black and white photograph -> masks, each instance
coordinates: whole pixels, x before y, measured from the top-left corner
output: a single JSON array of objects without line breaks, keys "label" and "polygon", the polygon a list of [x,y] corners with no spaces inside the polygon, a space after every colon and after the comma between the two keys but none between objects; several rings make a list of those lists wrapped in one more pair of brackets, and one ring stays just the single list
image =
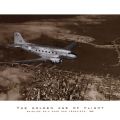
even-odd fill
[{"label": "black and white photograph", "polygon": [[0,100],[5,101],[17,100],[28,101],[113,101],[120,100],[120,34],[120,15],[82,15],[77,15],[0,15]]},{"label": "black and white photograph", "polygon": [[16,120],[34,120],[32,119],[39,120],[62,120],[66,119],[71,120],[77,119],[86,120],[101,120],[105,119],[114,120],[119,120],[120,108],[120,2],[117,0],[76,0],[1,0],[0,3],[0,119],[9,120],[9,119]]}]

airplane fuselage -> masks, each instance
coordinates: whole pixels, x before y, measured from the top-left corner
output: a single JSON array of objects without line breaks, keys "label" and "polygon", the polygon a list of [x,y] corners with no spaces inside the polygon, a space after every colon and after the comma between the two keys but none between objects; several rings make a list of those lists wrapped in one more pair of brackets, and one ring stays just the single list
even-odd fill
[{"label": "airplane fuselage", "polygon": [[14,47],[19,47],[25,50],[33,53],[41,57],[45,60],[49,60],[53,62],[59,63],[61,60],[61,58],[65,58],[72,59],[76,58],[76,55],[72,54],[70,50],[63,49],[59,48],[55,48],[43,46],[39,46],[31,43],[27,43],[25,44],[14,44]]}]

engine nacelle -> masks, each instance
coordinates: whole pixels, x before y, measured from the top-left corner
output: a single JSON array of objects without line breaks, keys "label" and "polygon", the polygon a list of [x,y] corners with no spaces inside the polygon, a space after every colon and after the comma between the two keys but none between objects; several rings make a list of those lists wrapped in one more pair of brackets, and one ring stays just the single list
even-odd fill
[{"label": "engine nacelle", "polygon": [[63,61],[59,58],[50,58],[50,60],[54,63],[59,63]]}]

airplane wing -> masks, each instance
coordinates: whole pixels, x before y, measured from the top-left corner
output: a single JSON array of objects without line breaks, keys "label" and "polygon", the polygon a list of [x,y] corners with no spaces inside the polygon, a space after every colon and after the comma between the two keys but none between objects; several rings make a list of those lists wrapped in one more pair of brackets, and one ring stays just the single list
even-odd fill
[{"label": "airplane wing", "polygon": [[76,42],[72,42],[72,43],[65,47],[65,49],[69,50],[73,49],[76,45],[77,43]]},{"label": "airplane wing", "polygon": [[0,64],[7,64],[20,63],[31,63],[40,61],[44,61],[46,59],[40,58],[36,59],[24,60],[17,61],[7,62],[0,62]]}]

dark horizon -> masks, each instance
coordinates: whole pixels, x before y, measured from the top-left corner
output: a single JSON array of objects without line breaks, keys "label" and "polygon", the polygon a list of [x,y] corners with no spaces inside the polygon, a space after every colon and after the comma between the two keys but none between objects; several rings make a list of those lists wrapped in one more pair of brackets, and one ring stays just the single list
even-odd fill
[{"label": "dark horizon", "polygon": [[113,18],[117,19],[116,18],[118,19],[120,16],[120,15],[101,15],[103,14],[99,15],[95,15],[93,14],[89,15],[85,14],[86,15],[74,14],[69,15],[65,14],[66,15],[60,14],[61,15],[56,14],[52,15],[54,14],[47,15],[46,13],[46,15],[38,14],[34,14],[28,15],[30,14],[23,14],[25,15],[21,14],[3,14],[5,15],[0,15],[0,23],[17,23],[29,21],[34,21],[38,20],[51,19],[63,20],[64,19],[65,20],[67,18],[72,18],[73,16],[73,18],[77,16],[102,16],[106,18],[110,18],[115,19]]},{"label": "dark horizon", "polygon": [[0,22],[3,23],[13,23],[22,22],[31,21],[43,19],[62,19],[74,17],[77,15],[0,15]]}]

